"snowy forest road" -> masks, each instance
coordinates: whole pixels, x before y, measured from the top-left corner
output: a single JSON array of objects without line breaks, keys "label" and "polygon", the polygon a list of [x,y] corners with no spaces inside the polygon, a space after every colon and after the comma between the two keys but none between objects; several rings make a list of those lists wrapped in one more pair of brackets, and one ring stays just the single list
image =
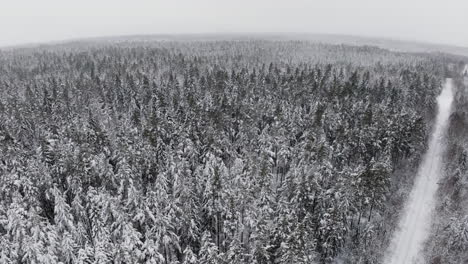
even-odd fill
[{"label": "snowy forest road", "polygon": [[423,263],[423,258],[421,255],[424,243],[428,236],[431,224],[431,218],[435,205],[436,192],[438,187],[438,181],[442,171],[442,157],[445,146],[443,139],[447,129],[453,98],[453,80],[448,78],[445,83],[442,91],[437,99],[438,107],[438,112],[434,129],[429,142],[429,147],[418,170],[414,185],[406,204],[397,229],[392,239],[389,249],[383,263],[390,264],[400,264]]}]

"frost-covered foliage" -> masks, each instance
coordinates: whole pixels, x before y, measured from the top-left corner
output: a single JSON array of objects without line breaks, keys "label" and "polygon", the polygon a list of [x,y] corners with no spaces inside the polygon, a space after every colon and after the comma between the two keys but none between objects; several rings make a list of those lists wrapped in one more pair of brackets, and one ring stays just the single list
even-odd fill
[{"label": "frost-covered foliage", "polygon": [[[442,66],[448,58],[390,52],[376,48],[318,45],[305,42],[227,41],[223,42],[85,43],[0,52],[0,263],[296,263],[329,262],[338,256],[351,263],[376,263],[390,233],[393,206],[388,206],[391,192],[399,187],[393,173],[402,160],[417,163],[426,140],[427,121],[433,117],[436,96],[445,70]],[[453,229],[462,228],[465,222],[458,219],[451,224]],[[464,245],[462,241],[452,244],[458,248]]]}]

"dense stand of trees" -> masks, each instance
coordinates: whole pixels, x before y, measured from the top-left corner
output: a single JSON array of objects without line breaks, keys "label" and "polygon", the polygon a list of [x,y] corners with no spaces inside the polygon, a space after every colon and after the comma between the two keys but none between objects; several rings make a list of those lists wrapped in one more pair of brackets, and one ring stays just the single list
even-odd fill
[{"label": "dense stand of trees", "polygon": [[84,43],[0,52],[0,263],[294,263],[329,262],[339,257],[351,263],[377,263],[394,226],[392,220],[399,202],[391,195],[403,185],[395,172],[402,163],[416,166],[425,146],[429,122],[435,114],[435,100],[445,73],[446,56],[396,53],[369,47],[333,46],[303,42],[225,41],[224,42]]}]

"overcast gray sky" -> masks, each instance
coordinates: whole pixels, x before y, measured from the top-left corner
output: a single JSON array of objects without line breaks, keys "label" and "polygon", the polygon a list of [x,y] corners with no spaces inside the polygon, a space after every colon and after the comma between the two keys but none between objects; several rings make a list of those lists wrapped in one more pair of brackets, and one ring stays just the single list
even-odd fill
[{"label": "overcast gray sky", "polygon": [[136,34],[176,33],[255,32],[301,32],[343,34],[394,38],[399,39],[424,41],[459,45],[468,47],[468,0],[281,0],[118,0],[0,0],[0,46],[33,42],[41,42],[74,38]]}]

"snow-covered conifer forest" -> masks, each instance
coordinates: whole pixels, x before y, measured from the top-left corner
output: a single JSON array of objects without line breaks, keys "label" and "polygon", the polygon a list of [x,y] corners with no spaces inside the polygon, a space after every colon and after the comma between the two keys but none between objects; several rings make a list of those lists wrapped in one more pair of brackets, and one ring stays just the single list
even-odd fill
[{"label": "snow-covered conifer forest", "polygon": [[436,99],[447,76],[453,78],[456,88],[454,106],[446,139],[447,147],[443,165],[444,177],[440,180],[433,226],[424,250],[427,263],[464,263],[468,258],[468,96],[460,73],[468,61],[467,57],[438,53],[406,53],[365,46],[320,44],[307,41],[251,40],[144,41],[93,40],[51,45],[0,50],[0,263],[64,263],[240,264],[315,263],[381,263],[397,224],[427,144],[437,111]]}]

